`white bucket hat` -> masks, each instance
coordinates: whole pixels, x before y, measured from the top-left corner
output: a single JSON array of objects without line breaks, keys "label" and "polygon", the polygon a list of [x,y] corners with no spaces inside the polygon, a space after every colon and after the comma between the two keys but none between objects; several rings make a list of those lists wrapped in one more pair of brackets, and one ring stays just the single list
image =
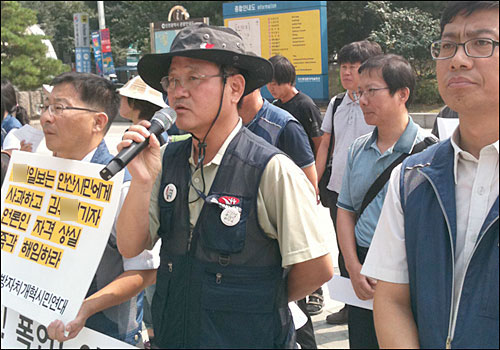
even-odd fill
[{"label": "white bucket hat", "polygon": [[127,82],[122,88],[118,89],[118,93],[123,96],[135,99],[142,100],[146,101],[163,108],[167,107],[166,103],[164,102],[162,94],[160,91],[156,90],[149,86],[142,80],[140,76],[137,76]]}]

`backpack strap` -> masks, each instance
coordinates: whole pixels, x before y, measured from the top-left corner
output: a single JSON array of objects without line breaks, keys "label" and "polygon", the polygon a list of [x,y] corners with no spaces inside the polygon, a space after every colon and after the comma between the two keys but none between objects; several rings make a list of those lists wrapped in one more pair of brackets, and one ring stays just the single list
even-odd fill
[{"label": "backpack strap", "polygon": [[344,98],[346,93],[341,93],[336,96],[333,106],[331,115],[332,121],[332,127],[330,140],[326,161],[326,168],[331,160],[331,153],[333,148],[334,130],[334,116],[338,107],[339,107],[342,102]]},{"label": "backpack strap", "polygon": [[404,153],[400,156],[383,171],[370,187],[365,196],[363,200],[359,214],[357,215],[357,219],[359,219],[366,208],[370,204],[380,191],[385,185],[389,179],[392,171],[396,166],[403,162],[403,160],[409,156],[420,152],[424,150],[428,147],[438,142],[438,139],[434,136],[428,136],[422,141],[415,145],[410,153]]}]

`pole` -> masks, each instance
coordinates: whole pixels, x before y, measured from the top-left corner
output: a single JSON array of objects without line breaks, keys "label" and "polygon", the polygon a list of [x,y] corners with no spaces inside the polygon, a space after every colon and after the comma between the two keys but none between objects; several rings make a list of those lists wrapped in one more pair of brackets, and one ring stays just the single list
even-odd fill
[{"label": "pole", "polygon": [[102,1],[97,1],[98,9],[98,13],[99,29],[102,30],[106,28],[105,25],[104,6],[104,2]]}]

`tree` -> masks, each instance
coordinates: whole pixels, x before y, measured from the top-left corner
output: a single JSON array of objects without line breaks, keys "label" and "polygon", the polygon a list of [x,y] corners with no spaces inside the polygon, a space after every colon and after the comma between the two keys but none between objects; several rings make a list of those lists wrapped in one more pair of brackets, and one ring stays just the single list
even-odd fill
[{"label": "tree", "polygon": [[371,13],[366,7],[368,1],[327,1],[328,54],[329,60],[331,63],[335,54],[344,46],[352,42],[366,39],[374,29],[378,27],[380,20]]},{"label": "tree", "polygon": [[13,1],[1,1],[1,70],[2,78],[7,78],[16,86],[20,89],[33,89],[38,88],[45,83],[50,83],[54,76],[69,70],[68,66],[64,65],[58,60],[46,57],[47,47],[41,40],[48,37],[37,35],[32,35],[26,34],[26,29],[37,22],[35,13],[33,11],[21,8],[20,3]]},{"label": "tree", "polygon": [[[37,16],[37,22],[47,35],[52,37],[52,43],[59,59],[68,64],[74,61],[74,50],[75,46],[74,39],[74,32],[73,15],[76,13],[86,13],[89,17],[89,27],[98,30],[98,23],[96,10],[91,8],[83,1],[22,1],[20,5],[35,11]],[[97,3],[94,1],[88,3]]]},{"label": "tree", "polygon": [[432,41],[439,38],[439,20],[433,19],[431,15],[417,8],[408,8],[392,9],[388,1],[373,1],[366,4],[367,9],[380,19],[380,27],[372,31],[369,38],[381,45],[385,52],[398,54],[406,58],[412,65],[418,78],[430,78],[434,76],[434,65],[430,55],[429,49]]}]

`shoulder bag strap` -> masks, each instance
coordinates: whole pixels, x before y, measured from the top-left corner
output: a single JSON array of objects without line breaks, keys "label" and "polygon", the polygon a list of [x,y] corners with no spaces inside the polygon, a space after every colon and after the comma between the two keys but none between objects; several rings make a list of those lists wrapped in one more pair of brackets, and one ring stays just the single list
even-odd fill
[{"label": "shoulder bag strap", "polygon": [[328,165],[328,164],[331,160],[331,155],[333,146],[334,132],[334,116],[337,109],[342,102],[344,97],[346,93],[341,93],[336,96],[332,109],[332,117],[331,115],[332,120],[332,124],[330,141],[326,160],[326,163],[325,170]]},{"label": "shoulder bag strap", "polygon": [[412,151],[410,154],[404,153],[399,157],[384,170],[374,182],[369,189],[364,198],[361,207],[360,211],[357,217],[359,219],[366,208],[370,204],[387,182],[389,180],[392,170],[398,165],[403,162],[404,159],[409,156],[421,152],[429,146],[438,142],[437,138],[433,136],[429,136],[414,146]]}]

